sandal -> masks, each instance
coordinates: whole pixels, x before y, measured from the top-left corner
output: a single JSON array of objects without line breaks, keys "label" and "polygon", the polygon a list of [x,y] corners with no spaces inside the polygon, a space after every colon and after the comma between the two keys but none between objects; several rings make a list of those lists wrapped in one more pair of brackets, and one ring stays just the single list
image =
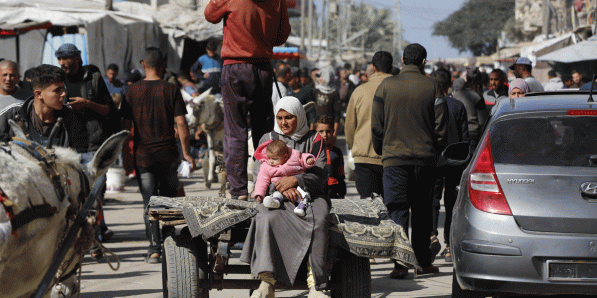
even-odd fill
[{"label": "sandal", "polygon": [[449,246],[448,248],[447,246],[442,253],[443,257],[444,255],[444,260],[447,262],[453,262],[453,261]]},{"label": "sandal", "polygon": [[145,262],[151,264],[155,264],[160,263],[160,261],[161,255],[158,253],[152,253],[150,254],[148,253],[145,259]]},{"label": "sandal", "polygon": [[433,263],[434,262],[437,255],[440,251],[441,249],[441,245],[437,236],[432,236],[431,239],[430,247],[431,253],[431,263]]}]

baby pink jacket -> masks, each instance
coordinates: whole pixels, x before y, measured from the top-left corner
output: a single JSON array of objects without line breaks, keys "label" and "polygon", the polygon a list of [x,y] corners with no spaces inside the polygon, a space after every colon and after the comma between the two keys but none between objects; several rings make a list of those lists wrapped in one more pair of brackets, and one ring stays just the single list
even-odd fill
[{"label": "baby pink jacket", "polygon": [[272,140],[260,144],[254,154],[254,157],[261,162],[254,190],[254,197],[258,196],[265,197],[270,184],[279,180],[280,178],[303,173],[309,168],[313,167],[316,164],[308,165],[306,161],[309,157],[315,157],[311,154],[307,153],[303,153],[288,146],[291,151],[290,158],[283,164],[272,166],[268,164],[268,159],[266,153],[266,148]]}]

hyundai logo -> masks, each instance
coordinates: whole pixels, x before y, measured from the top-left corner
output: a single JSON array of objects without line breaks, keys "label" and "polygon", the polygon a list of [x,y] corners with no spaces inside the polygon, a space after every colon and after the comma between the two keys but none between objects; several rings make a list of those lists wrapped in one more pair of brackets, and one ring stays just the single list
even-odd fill
[{"label": "hyundai logo", "polygon": [[586,195],[591,196],[596,196],[597,194],[597,182],[584,182],[580,187],[581,192]]}]

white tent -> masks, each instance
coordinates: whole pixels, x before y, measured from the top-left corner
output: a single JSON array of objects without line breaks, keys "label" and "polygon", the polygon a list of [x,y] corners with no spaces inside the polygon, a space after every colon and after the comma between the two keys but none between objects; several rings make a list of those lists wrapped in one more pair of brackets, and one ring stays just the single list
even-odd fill
[{"label": "white tent", "polygon": [[[16,36],[0,36],[0,57],[13,60],[19,59],[21,71],[43,63],[58,64],[53,53],[61,44],[67,42],[74,43],[81,49],[84,62],[96,65],[103,71],[111,63],[116,63],[123,70],[129,70],[133,68],[141,68],[140,61],[145,47],[156,46],[168,53],[168,65],[172,70],[177,71],[181,61],[185,36],[200,40],[221,34],[221,26],[207,24],[203,17],[199,22],[186,21],[186,27],[180,24],[182,13],[164,4],[154,11],[149,5],[130,2],[114,2],[114,11],[104,10],[105,1],[59,0],[0,0],[0,29],[11,28],[20,24],[25,26],[32,22],[49,22],[55,26],[76,26],[85,28],[81,35],[72,34],[56,36],[46,35],[45,29],[26,31]],[[199,15],[198,10],[189,15]],[[178,18],[166,17],[178,14]],[[159,16],[161,23],[156,20],[155,16]],[[19,54],[15,53],[15,48],[19,48]]]},{"label": "white tent", "polygon": [[550,53],[539,57],[538,60],[566,63],[582,62],[583,61],[597,60],[597,37],[593,36],[587,40],[566,47]]}]

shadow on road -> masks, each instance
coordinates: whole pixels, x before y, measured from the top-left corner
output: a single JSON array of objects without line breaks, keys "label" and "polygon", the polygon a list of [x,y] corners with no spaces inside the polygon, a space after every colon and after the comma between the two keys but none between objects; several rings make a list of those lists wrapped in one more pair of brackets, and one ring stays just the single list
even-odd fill
[{"label": "shadow on road", "polygon": [[143,295],[154,294],[158,294],[162,293],[162,290],[141,289],[137,290],[122,290],[112,291],[90,292],[83,292],[80,298],[103,298],[124,297],[142,297]]}]

